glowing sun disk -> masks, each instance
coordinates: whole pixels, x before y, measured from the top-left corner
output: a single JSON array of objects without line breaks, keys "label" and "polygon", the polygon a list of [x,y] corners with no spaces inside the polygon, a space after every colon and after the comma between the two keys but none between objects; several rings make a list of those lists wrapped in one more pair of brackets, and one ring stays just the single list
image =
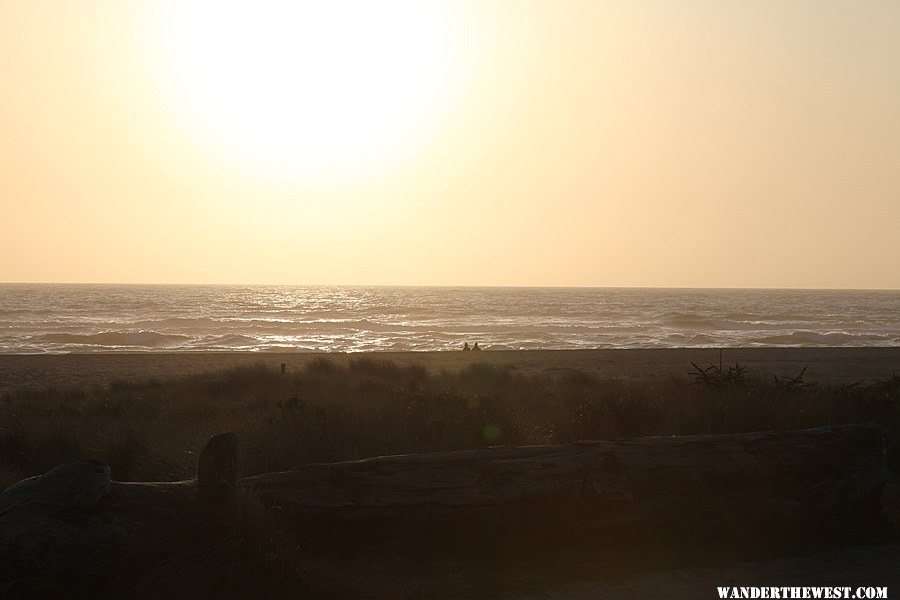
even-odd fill
[{"label": "glowing sun disk", "polygon": [[172,99],[191,131],[231,160],[269,174],[304,177],[326,173],[349,175],[381,169],[385,163],[397,158],[438,121],[452,85],[457,48],[449,13],[440,4],[415,1],[364,2],[333,0],[322,2],[181,0],[171,5],[164,20],[164,40]]}]

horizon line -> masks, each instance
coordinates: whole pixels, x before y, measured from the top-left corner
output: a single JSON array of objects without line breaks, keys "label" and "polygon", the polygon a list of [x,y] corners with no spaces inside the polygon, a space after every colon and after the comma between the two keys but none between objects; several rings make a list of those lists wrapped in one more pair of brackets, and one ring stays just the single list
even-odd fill
[{"label": "horizon line", "polygon": [[211,287],[303,287],[311,288],[330,287],[357,288],[361,287],[378,288],[442,288],[446,289],[463,288],[522,289],[635,289],[658,290],[744,290],[771,291],[884,291],[889,292],[900,291],[900,287],[873,287],[867,288],[845,287],[782,287],[752,286],[697,286],[623,285],[538,285],[528,284],[524,285],[468,284],[400,284],[310,283],[210,283],[156,282],[100,282],[94,281],[74,282],[26,281],[0,281],[0,285],[4,285],[93,286],[148,286],[171,287],[180,286]]}]

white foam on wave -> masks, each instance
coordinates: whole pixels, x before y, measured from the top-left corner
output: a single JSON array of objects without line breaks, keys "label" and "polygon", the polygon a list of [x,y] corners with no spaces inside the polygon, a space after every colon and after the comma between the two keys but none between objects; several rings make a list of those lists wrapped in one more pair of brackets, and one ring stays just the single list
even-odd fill
[{"label": "white foam on wave", "polygon": [[786,335],[778,335],[765,337],[754,341],[759,344],[766,345],[781,345],[804,346],[815,345],[819,346],[872,345],[890,344],[893,339],[891,335],[884,335],[871,333],[867,334],[854,334],[842,332],[834,332],[796,331]]},{"label": "white foam on wave", "polygon": [[478,341],[483,349],[540,349],[777,346],[900,346],[900,292],[837,291],[584,289],[295,287],[213,286],[88,286],[0,284],[0,353],[65,352],[283,350],[314,351],[413,350],[450,350]]},{"label": "white foam on wave", "polygon": [[101,333],[87,334],[53,333],[40,336],[38,340],[46,343],[117,347],[132,346],[154,347],[177,346],[189,340],[189,336],[168,334],[162,334],[151,331],[126,332],[112,331],[106,331]]}]

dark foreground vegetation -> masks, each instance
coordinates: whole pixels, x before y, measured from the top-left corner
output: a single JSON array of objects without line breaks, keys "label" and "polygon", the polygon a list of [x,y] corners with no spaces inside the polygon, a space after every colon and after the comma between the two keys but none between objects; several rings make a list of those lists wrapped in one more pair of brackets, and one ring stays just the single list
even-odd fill
[{"label": "dark foreground vegetation", "polygon": [[[791,378],[765,380],[737,365],[725,368],[687,365],[685,379],[660,381],[597,380],[578,372],[550,375],[517,375],[503,368],[474,364],[457,373],[435,373],[362,357],[343,368],[321,359],[301,372],[283,374],[266,364],[167,380],[123,381],[91,389],[49,389],[14,392],[0,400],[0,489],[76,457],[92,457],[111,466],[113,478],[120,481],[165,481],[196,477],[197,453],[211,435],[226,431],[238,432],[244,475],[284,470],[314,462],[332,462],[380,455],[468,449],[497,445],[553,444],[579,440],[655,435],[678,435],[794,429],[874,421],[896,433],[900,424],[900,377],[869,384],[825,385],[805,383],[802,371]],[[401,587],[408,598],[433,596],[435,582],[454,598],[460,581],[476,582],[488,595],[515,585],[531,586],[528,577],[595,576],[604,569],[630,568],[627,556],[606,556],[603,567],[590,555],[581,563],[566,552],[507,544],[499,558],[496,546],[485,548],[483,537],[469,531],[445,531],[442,539],[453,541],[421,554],[434,532],[376,533],[381,540],[376,559],[353,550],[367,532],[331,532],[337,541],[305,538],[302,531],[287,531],[276,514],[247,497],[238,519],[206,526],[203,519],[167,537],[153,556],[111,558],[112,580],[99,584],[84,578],[76,591],[88,597],[128,597],[157,597],[165,591],[184,597],[356,597],[361,588],[378,589],[378,571],[391,561],[418,575],[422,588],[417,596],[414,576]]]},{"label": "dark foreground vegetation", "polygon": [[195,477],[196,454],[210,436],[229,430],[239,433],[243,448],[243,472],[251,474],[287,469],[312,462],[333,462],[381,455],[468,449],[493,445],[552,444],[578,440],[655,435],[677,435],[795,429],[856,422],[881,422],[896,432],[900,416],[900,376],[873,384],[825,385],[804,383],[800,372],[794,378],[759,380],[738,365],[724,368],[687,366],[685,380],[647,381],[598,380],[578,372],[552,375],[517,375],[506,369],[476,363],[459,372],[432,374],[420,367],[400,367],[388,362],[363,358],[341,368],[322,358],[301,372],[280,374],[276,366],[259,365],[166,380],[122,381],[90,389],[43,389],[10,393],[0,399],[0,488],[74,458],[88,456],[109,464],[116,480],[173,480]]}]

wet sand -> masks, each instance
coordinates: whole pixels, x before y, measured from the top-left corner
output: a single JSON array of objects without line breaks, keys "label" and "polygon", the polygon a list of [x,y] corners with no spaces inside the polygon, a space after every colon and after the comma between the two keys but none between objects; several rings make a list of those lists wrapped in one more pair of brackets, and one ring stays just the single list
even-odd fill
[{"label": "wet sand", "polygon": [[751,375],[769,378],[775,375],[781,377],[797,375],[808,364],[804,380],[826,383],[844,383],[885,379],[900,371],[900,347],[880,348],[797,348],[651,349],[502,351],[464,352],[460,351],[426,352],[329,353],[186,352],[176,353],[113,353],[46,355],[0,355],[0,391],[45,386],[67,387],[104,384],[116,379],[164,378],[261,362],[277,369],[282,362],[289,371],[301,370],[305,364],[318,358],[325,358],[341,364],[353,359],[366,358],[392,361],[400,365],[419,364],[433,371],[461,369],[470,364],[479,362],[506,367],[517,373],[559,373],[575,370],[601,378],[621,379],[687,377],[693,361],[702,367],[721,362],[725,366],[739,363],[747,367]]}]

